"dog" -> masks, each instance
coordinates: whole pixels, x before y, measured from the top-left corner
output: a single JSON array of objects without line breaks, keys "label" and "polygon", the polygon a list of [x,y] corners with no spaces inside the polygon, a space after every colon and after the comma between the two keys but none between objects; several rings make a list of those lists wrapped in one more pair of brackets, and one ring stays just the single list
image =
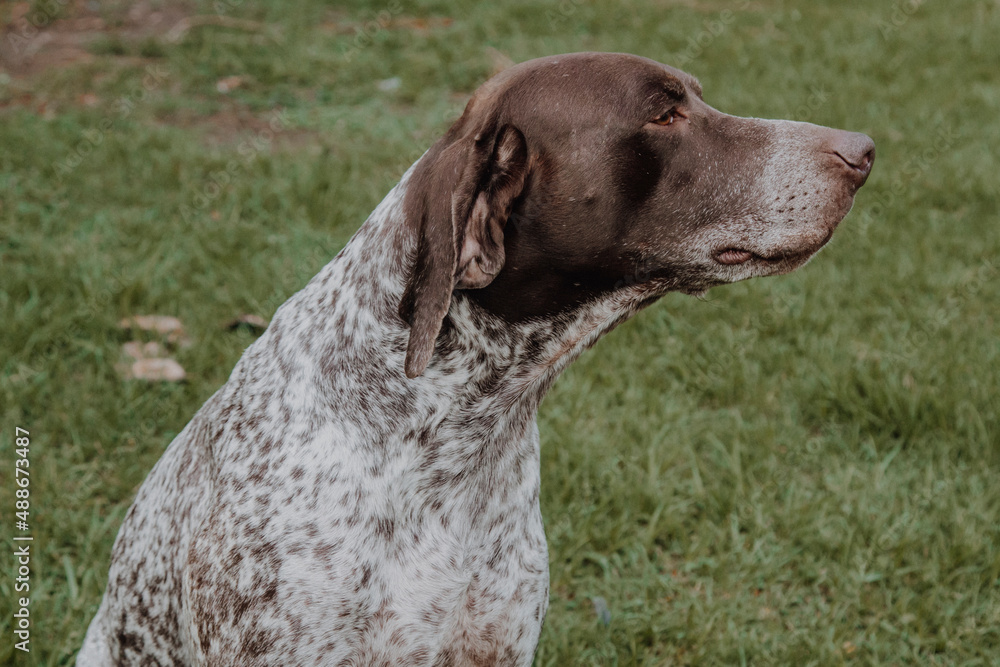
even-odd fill
[{"label": "dog", "polygon": [[641,57],[623,54],[582,53],[542,58],[511,67],[480,86],[457,123],[413,165],[346,246],[307,286],[279,308],[266,332],[245,352],[229,379],[174,440],[138,492],[114,545],[107,590],[78,657],[77,665],[530,665],[549,601],[547,551],[539,502],[538,403],[561,371],[606,332],[671,290],[698,295],[717,285],[793,271],[827,243],[871,171],[875,146],[868,136],[796,122],[726,116],[705,103],[699,82],[684,72]]}]

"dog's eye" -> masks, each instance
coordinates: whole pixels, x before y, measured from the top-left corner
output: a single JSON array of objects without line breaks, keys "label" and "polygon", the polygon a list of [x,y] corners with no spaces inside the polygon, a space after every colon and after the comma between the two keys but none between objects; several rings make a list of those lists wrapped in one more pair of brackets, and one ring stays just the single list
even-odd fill
[{"label": "dog's eye", "polygon": [[676,119],[685,117],[677,109],[676,107],[672,107],[667,111],[651,121],[659,125],[672,125]]}]

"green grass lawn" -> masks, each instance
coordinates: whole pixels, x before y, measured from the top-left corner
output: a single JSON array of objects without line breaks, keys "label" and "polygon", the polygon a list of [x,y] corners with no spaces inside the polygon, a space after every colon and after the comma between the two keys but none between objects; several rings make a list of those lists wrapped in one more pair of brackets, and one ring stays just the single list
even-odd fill
[{"label": "green grass lawn", "polygon": [[[829,248],[795,275],[714,289],[703,300],[672,294],[611,334],[565,373],[541,408],[542,502],[550,548],[552,593],[536,665],[1000,665],[1000,175],[1000,5],[993,0],[810,3],[775,0],[559,1],[490,3],[236,0],[151,2],[143,12],[122,2],[34,4],[40,32],[15,21],[2,40],[28,58],[0,73],[0,498],[4,542],[14,544],[14,427],[31,433],[32,653],[13,650],[14,556],[5,554],[0,585],[0,664],[69,665],[103,592],[112,542],[135,491],[171,439],[224,380],[254,335],[220,326],[242,312],[266,317],[335,255],[402,173],[454,121],[471,92],[505,61],[579,50],[625,51],[680,65],[701,79],[709,104],[737,115],[789,118],[867,132],[879,147],[874,173]],[[179,317],[194,343],[174,353],[189,375],[181,385],[120,379],[123,317],[153,313]],[[3,3],[0,22],[16,20],[21,4]],[[606,600],[611,623],[601,623],[593,598]]]}]

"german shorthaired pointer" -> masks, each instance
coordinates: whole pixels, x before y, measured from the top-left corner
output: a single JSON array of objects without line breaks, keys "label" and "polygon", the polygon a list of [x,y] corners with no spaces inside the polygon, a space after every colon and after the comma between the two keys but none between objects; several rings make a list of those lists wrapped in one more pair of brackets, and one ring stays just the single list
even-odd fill
[{"label": "german shorthaired pointer", "polygon": [[459,120],[403,177],[339,255],[277,311],[267,332],[247,350],[228,380],[172,443],[138,493],[115,543],[107,591],[78,658],[77,665],[529,665],[549,601],[547,552],[539,503],[538,403],[559,373],[599,337],[670,290],[699,295],[714,285],[793,271],[826,244],[870,172],[875,147],[869,137],[804,123],[731,117],[705,104],[698,81],[681,71],[632,55],[584,53],[532,60],[495,76],[476,92]]}]

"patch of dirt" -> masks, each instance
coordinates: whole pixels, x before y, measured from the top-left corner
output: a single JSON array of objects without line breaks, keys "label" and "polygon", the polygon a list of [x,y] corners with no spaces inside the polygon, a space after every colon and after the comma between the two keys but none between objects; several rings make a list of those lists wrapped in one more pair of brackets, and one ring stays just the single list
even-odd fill
[{"label": "patch of dirt", "polygon": [[397,30],[414,32],[419,35],[428,35],[435,31],[450,27],[454,22],[454,18],[442,16],[421,17],[399,16],[393,10],[384,10],[378,14],[370,16],[365,19],[353,18],[344,11],[330,10],[329,18],[318,26],[320,30],[328,33],[345,35],[358,34],[370,36],[381,30]]},{"label": "patch of dirt", "polygon": [[160,118],[160,122],[166,125],[197,130],[204,136],[206,143],[213,146],[231,146],[246,143],[245,151],[256,152],[267,148],[276,149],[297,148],[317,144],[319,136],[315,131],[290,127],[288,119],[281,110],[271,112],[263,116],[256,115],[247,108],[235,104],[206,117],[189,110],[179,110],[168,116]]},{"label": "patch of dirt", "polygon": [[127,41],[136,41],[148,38],[162,38],[188,18],[190,11],[183,3],[159,2],[155,4],[145,0],[129,4],[89,2],[85,0],[54,0],[35,7],[29,2],[14,2],[0,9],[0,70],[14,77],[24,78],[34,76],[52,68],[92,62],[96,57],[87,49],[99,38],[115,38]]},{"label": "patch of dirt", "polygon": [[[18,81],[0,101],[0,107],[28,107],[47,117],[54,117],[59,105],[74,104],[85,107],[98,106],[101,102],[94,93],[87,91],[56,102],[44,96],[37,97],[34,82],[54,69],[71,67],[98,61],[110,61],[117,65],[142,67],[149,64],[149,59],[117,54],[113,49],[142,43],[147,40],[166,44],[179,43],[193,29],[212,25],[267,34],[275,41],[281,37],[258,23],[219,15],[198,15],[182,0],[110,0],[102,2],[91,0],[53,0],[37,5],[26,1],[5,3],[0,0],[0,73]],[[158,120],[165,124],[193,129],[204,134],[209,145],[235,145],[248,141],[252,152],[268,148],[299,147],[316,144],[316,133],[291,127],[280,111],[257,115],[230,100],[226,109],[204,117],[191,111],[181,110]],[[235,75],[218,80],[216,90],[222,97],[248,83],[244,76]],[[108,42],[100,49],[107,54],[94,55],[95,45],[100,39]],[[99,73],[94,76],[95,82],[105,75]]]}]

